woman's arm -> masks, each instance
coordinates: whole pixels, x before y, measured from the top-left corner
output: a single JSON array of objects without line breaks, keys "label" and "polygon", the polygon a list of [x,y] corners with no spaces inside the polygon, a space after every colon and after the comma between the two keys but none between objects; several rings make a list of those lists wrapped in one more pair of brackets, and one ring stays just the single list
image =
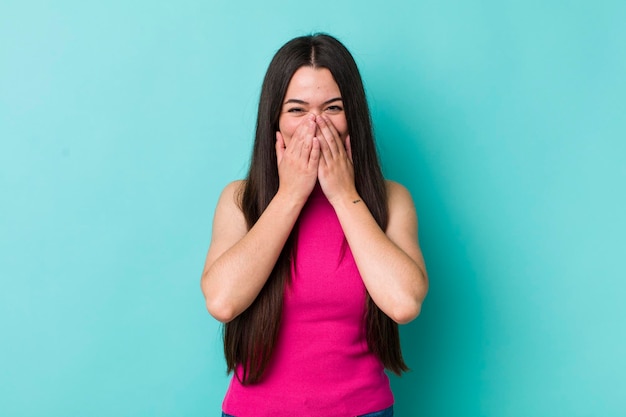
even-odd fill
[{"label": "woman's arm", "polygon": [[314,119],[307,119],[298,127],[287,147],[281,134],[277,132],[276,139],[276,150],[278,166],[279,188],[276,194],[254,225],[249,230],[241,207],[241,193],[244,185],[241,181],[232,183],[227,186],[219,199],[214,218],[212,237],[201,280],[201,286],[209,313],[221,322],[231,321],[251,305],[268,279],[302,209],[316,182],[320,153],[320,143],[314,136],[316,127]]},{"label": "woman's arm", "polygon": [[386,232],[381,229],[356,190],[351,156],[350,137],[346,138],[345,144],[330,121],[324,117],[318,117],[317,121],[321,132],[320,144],[322,153],[318,175],[323,191],[336,212],[364,283],[371,297],[378,307],[397,323],[406,323],[414,319],[419,313],[428,289],[428,280],[423,257],[419,247],[417,229],[417,216],[410,193],[398,183],[387,182],[388,213],[389,217]]},{"label": "woman's arm", "polygon": [[244,311],[254,300],[267,280],[276,262],[302,208],[302,204],[281,193],[275,196],[254,226],[248,232],[246,222],[239,203],[243,181],[230,183],[224,190],[217,205],[213,225],[212,238],[201,280],[201,286],[209,313],[221,322],[228,322]]},{"label": "woman's arm", "polygon": [[407,323],[418,316],[428,289],[428,280],[423,257],[418,242],[417,216],[410,193],[399,184],[387,181],[389,219],[386,232],[382,231],[366,206],[357,195],[348,195],[334,200],[333,205],[341,224],[367,290],[378,307],[397,323]]}]

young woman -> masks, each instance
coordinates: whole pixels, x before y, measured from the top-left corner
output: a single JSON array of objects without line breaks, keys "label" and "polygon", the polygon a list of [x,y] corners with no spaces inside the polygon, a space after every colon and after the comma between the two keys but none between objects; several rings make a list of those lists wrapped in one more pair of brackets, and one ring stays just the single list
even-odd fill
[{"label": "young woman", "polygon": [[393,416],[393,397],[384,368],[399,374],[408,369],[402,357],[397,324],[410,322],[418,315],[429,286],[417,233],[417,218],[411,196],[403,186],[383,179],[375,147],[369,112],[360,75],[351,54],[336,38],[323,34],[292,39],[277,52],[270,64],[262,86],[252,159],[247,179],[226,185],[216,208],[210,245],[201,282],[209,313],[224,324],[224,346],[228,371],[234,374],[223,404],[223,415],[240,417],[285,416]]}]

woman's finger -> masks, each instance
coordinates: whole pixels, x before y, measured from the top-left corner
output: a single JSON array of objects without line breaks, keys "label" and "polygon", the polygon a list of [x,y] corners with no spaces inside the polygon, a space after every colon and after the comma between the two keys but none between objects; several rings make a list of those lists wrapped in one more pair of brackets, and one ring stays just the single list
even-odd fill
[{"label": "woman's finger", "polygon": [[328,144],[329,148],[333,155],[337,154],[339,150],[336,143],[336,139],[333,131],[328,120],[321,116],[318,116],[316,120],[318,126],[321,134]]},{"label": "woman's finger", "polygon": [[350,137],[351,136],[347,135],[345,144],[346,152],[351,163],[352,161],[353,163],[352,155],[352,151],[351,146]]},{"label": "woman's finger", "polygon": [[316,168],[319,164],[321,156],[321,147],[319,138],[315,137],[312,140],[312,148],[310,153],[309,162],[309,166],[312,168]]},{"label": "woman's finger", "polygon": [[[288,147],[291,151],[294,156],[299,157],[303,156],[303,146],[304,142],[308,140],[312,140],[315,133],[316,126],[314,116],[312,117],[308,117],[300,123],[292,135],[290,143]],[[306,155],[308,158],[308,153]]]},{"label": "woman's finger", "polygon": [[320,147],[321,161],[325,167],[333,158],[333,153],[330,147],[328,140],[324,137],[318,139]]},{"label": "woman's finger", "polygon": [[279,166],[281,162],[285,152],[285,144],[284,139],[280,131],[276,131],[276,150],[277,162]]},{"label": "woman's finger", "polygon": [[330,150],[333,156],[341,155],[342,147],[344,146],[339,146],[340,142],[339,134],[335,128],[330,120],[322,116],[318,116],[316,121],[325,140],[328,144]]}]

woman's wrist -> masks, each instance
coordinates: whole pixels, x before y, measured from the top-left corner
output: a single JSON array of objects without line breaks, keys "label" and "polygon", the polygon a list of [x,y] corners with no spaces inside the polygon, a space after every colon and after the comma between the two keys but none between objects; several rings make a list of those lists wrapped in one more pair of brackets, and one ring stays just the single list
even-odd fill
[{"label": "woman's wrist", "polygon": [[361,204],[364,205],[364,203],[361,198],[359,194],[355,191],[341,194],[328,200],[336,211],[341,210],[352,210],[356,206]]},{"label": "woman's wrist", "polygon": [[299,213],[302,208],[308,199],[308,195],[304,196],[291,192],[279,188],[279,189],[273,198],[271,202],[275,202],[282,207],[288,208],[286,210],[295,210]]}]

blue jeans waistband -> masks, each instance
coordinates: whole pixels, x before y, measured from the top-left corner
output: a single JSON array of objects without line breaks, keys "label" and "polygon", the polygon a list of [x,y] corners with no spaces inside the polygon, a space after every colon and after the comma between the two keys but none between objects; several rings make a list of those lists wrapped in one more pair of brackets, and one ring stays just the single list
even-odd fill
[{"label": "blue jeans waistband", "polygon": [[[383,410],[366,414],[357,416],[358,417],[393,417],[393,406],[390,407]],[[222,413],[222,417],[236,417],[223,412]]]}]

